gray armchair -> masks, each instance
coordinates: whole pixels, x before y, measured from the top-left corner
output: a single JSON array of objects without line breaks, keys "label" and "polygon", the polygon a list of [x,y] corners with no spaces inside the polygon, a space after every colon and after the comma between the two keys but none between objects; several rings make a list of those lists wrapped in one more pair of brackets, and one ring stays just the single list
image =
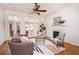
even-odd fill
[{"label": "gray armchair", "polygon": [[8,42],[10,49],[12,55],[32,55],[33,53],[33,43],[31,42],[22,43],[18,43],[10,41],[8,41]]}]

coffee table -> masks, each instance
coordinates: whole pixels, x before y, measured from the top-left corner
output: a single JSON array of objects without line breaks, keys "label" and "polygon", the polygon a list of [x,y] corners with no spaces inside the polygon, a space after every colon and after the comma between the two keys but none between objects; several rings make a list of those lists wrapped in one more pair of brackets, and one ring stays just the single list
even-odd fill
[{"label": "coffee table", "polygon": [[35,39],[35,43],[38,44],[45,44],[45,38],[43,37],[36,37]]}]

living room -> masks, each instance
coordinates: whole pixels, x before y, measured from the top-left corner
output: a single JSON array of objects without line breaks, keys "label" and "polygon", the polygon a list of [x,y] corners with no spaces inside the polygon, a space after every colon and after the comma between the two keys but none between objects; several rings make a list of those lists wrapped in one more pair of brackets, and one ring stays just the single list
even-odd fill
[{"label": "living room", "polygon": [[[20,51],[20,48],[19,47],[17,49],[14,48],[14,46],[11,47],[11,45],[9,45],[9,44],[11,44],[11,42],[8,44],[9,46],[8,47],[7,49],[9,49],[9,51],[10,53],[9,54],[12,55],[12,52],[14,55],[17,55],[17,54],[19,55],[20,54],[23,55],[25,54],[28,55],[29,53],[28,51],[31,51],[32,53],[29,54],[34,54],[34,55],[43,55],[44,54],[44,55],[56,55],[56,54],[59,54],[60,55],[60,54],[63,55],[64,54],[64,55],[68,55],[68,54],[79,54],[78,48],[79,49],[79,40],[78,39],[79,39],[79,36],[78,35],[79,35],[79,28],[78,28],[79,23],[78,22],[79,20],[78,19],[79,19],[79,16],[78,16],[79,15],[79,11],[78,10],[79,10],[79,4],[75,4],[75,3],[3,3],[2,4],[0,3],[0,45],[2,46],[0,48],[1,50],[0,50],[0,54],[5,55],[8,54],[7,52],[6,53],[4,52],[6,48],[3,49],[4,51],[2,51],[2,48],[1,48],[3,46],[5,47],[6,46],[8,45],[6,43],[4,43],[5,41],[11,41],[13,38],[15,38],[15,37],[19,37],[19,34],[18,33],[20,33],[20,37],[22,37],[21,41],[23,42],[26,43],[26,40],[29,41],[33,42],[33,45],[31,44],[27,46],[26,48],[24,49],[24,51],[22,52],[22,54],[21,54],[21,52],[18,54],[18,52],[17,53],[15,53],[15,50],[18,51],[19,48],[19,51]],[[58,40],[56,41],[56,39],[58,39],[58,37],[62,38],[63,37],[63,40],[62,40],[63,42],[60,41],[60,40]],[[59,36],[59,34],[61,34],[61,32],[64,33],[62,36],[61,35]],[[39,10],[44,10],[44,12],[41,12]],[[35,6],[40,6],[39,9],[38,9],[38,7]],[[24,48],[24,46],[20,46]],[[38,10],[35,10],[35,9],[38,9]],[[16,41],[16,40],[13,40],[13,41]],[[13,47],[15,50],[13,50]],[[29,47],[32,46],[31,48]],[[26,49],[28,47],[28,49]],[[30,50],[30,49],[32,49],[32,50]],[[35,8],[35,9],[32,9]],[[64,34],[66,34],[64,35]],[[4,45],[6,45],[4,46]],[[65,45],[63,46],[63,45]],[[73,47],[73,46],[75,46]],[[21,49],[23,49],[21,48]],[[77,48],[75,49],[75,48]],[[67,50],[67,49],[69,49]],[[73,50],[71,51],[71,50]],[[25,52],[25,51],[27,51]],[[51,6],[50,6],[51,5]],[[29,6],[29,7],[28,7]],[[64,41],[63,41],[64,40]],[[55,41],[55,42],[54,41]],[[3,43],[4,43],[4,44]],[[21,44],[21,43],[20,43]],[[10,47],[11,47],[11,48]],[[12,49],[12,50],[11,50]],[[28,49],[29,49],[29,50]],[[11,50],[11,51],[10,50]],[[12,50],[13,50],[13,51]],[[21,50],[22,51],[22,50]],[[65,50],[66,50],[66,51]],[[39,51],[39,52],[38,51]],[[63,52],[64,51],[64,52]],[[70,51],[70,52],[69,52]]]}]

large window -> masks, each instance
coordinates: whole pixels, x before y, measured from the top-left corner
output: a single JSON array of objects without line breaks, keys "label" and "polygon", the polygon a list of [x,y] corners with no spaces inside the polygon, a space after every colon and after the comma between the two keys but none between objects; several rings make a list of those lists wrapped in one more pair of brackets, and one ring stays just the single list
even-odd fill
[{"label": "large window", "polygon": [[34,28],[34,24],[32,20],[27,20],[25,24],[26,32],[27,34],[27,30],[29,32],[29,36],[32,36],[33,34]]},{"label": "large window", "polygon": [[[26,35],[29,36],[27,35],[32,36],[33,35],[34,25],[33,20],[31,19],[27,16],[20,16],[12,15],[8,15],[9,26],[10,32],[9,30],[10,34],[10,38],[11,37],[17,33],[18,31],[20,33],[25,32]],[[22,26],[22,30],[21,28]],[[11,25],[11,23],[12,23],[12,24]],[[23,24],[22,25],[22,23],[23,23]],[[24,28],[24,29],[23,30],[23,28]]]}]

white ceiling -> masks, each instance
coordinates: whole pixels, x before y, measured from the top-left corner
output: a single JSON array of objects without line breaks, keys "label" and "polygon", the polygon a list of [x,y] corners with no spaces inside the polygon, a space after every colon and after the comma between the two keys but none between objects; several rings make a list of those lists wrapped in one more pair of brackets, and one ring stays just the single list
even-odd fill
[{"label": "white ceiling", "polygon": [[[29,13],[33,12],[34,3],[0,3],[1,6],[7,9],[20,11],[23,12]],[[47,11],[48,12],[43,12],[40,14],[47,14],[53,12],[57,10],[65,7],[71,5],[67,3],[37,3],[40,5],[40,9],[46,9]]]}]

